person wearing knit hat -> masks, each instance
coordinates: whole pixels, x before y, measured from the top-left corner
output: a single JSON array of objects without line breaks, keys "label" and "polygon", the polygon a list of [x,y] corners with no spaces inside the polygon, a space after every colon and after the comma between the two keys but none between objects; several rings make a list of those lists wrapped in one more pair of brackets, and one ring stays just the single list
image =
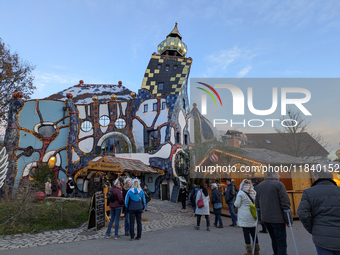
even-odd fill
[{"label": "person wearing knit hat", "polygon": [[[217,189],[217,185],[216,183],[212,183],[211,185],[212,191],[212,195],[211,202],[213,206],[213,210],[215,217],[215,219],[214,226],[218,228],[223,228],[223,224],[221,216],[222,205],[220,195],[221,195],[219,190]],[[217,225],[218,224],[220,225]]]},{"label": "person wearing knit hat", "polygon": [[124,204],[123,196],[120,187],[119,177],[115,181],[113,181],[113,185],[110,190],[111,194],[110,201],[109,200],[110,212],[111,217],[110,220],[106,233],[106,238],[110,238],[111,229],[114,222],[115,222],[115,234],[114,239],[117,240],[120,236],[118,235],[119,225],[119,221],[122,208]]}]

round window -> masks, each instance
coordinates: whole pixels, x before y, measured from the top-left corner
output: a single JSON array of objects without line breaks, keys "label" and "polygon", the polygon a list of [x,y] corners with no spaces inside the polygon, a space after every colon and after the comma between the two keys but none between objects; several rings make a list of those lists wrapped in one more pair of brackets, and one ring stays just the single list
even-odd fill
[{"label": "round window", "polygon": [[115,125],[117,129],[121,129],[125,128],[126,124],[126,121],[124,119],[120,118],[121,119],[117,119],[115,123]]},{"label": "round window", "polygon": [[92,129],[92,123],[89,121],[85,121],[81,124],[81,128],[83,130],[81,131],[88,132]]},{"label": "round window", "polygon": [[104,126],[104,127],[109,125],[110,121],[109,117],[105,115],[104,115],[102,116],[101,116],[99,120],[99,124],[102,126]]}]

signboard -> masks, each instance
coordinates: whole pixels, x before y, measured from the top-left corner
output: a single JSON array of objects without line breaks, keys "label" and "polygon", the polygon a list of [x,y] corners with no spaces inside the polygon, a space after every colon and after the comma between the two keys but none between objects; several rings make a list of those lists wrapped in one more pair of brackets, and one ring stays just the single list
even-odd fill
[{"label": "signboard", "polygon": [[95,170],[106,171],[123,172],[123,170],[118,163],[100,162],[89,162],[88,167],[88,169]]},{"label": "signboard", "polygon": [[178,200],[179,190],[179,186],[173,186],[172,194],[171,196],[171,200],[169,201],[176,203]]},{"label": "signboard", "polygon": [[87,229],[91,229],[91,228],[95,227],[97,231],[104,227],[105,227],[105,198],[103,193],[101,192],[96,192],[93,196],[91,202],[89,216],[88,225]]}]

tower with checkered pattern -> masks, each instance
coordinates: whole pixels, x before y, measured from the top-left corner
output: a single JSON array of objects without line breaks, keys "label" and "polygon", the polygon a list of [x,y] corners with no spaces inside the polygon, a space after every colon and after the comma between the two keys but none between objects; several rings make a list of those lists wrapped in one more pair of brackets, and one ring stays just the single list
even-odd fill
[{"label": "tower with checkered pattern", "polygon": [[192,62],[192,58],[187,58],[187,46],[182,41],[182,37],[177,28],[178,23],[176,22],[174,28],[158,46],[158,53],[153,53],[147,68],[143,79],[142,88],[148,90],[153,95],[157,97],[162,97],[166,95],[178,95],[184,86],[188,81],[189,74]]}]

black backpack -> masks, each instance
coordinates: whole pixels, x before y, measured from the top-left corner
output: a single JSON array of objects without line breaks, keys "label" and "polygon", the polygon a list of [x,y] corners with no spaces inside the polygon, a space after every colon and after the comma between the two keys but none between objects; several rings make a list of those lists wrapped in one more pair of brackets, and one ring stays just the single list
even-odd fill
[{"label": "black backpack", "polygon": [[196,206],[196,200],[197,192],[195,189],[194,193],[193,191],[190,197],[190,199],[192,206]]},{"label": "black backpack", "polygon": [[109,204],[110,202],[113,203],[117,200],[116,199],[113,193],[111,192],[113,191],[108,191],[107,194],[107,200]]}]

